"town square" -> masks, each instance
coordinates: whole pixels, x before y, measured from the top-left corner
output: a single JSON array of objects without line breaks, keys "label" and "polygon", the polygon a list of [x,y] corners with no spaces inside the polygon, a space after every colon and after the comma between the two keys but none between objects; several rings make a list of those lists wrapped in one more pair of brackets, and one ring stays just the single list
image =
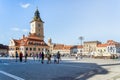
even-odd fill
[{"label": "town square", "polygon": [[120,66],[120,62],[119,60],[103,59],[85,58],[84,58],[80,60],[76,60],[75,58],[71,57],[62,57],[62,59],[59,64],[54,64],[53,61],[54,63],[53,58],[51,64],[47,64],[47,60],[45,58],[44,64],[41,64],[41,62],[37,60],[35,61],[34,62],[33,58],[28,58],[28,61],[26,62],[15,62],[15,59],[5,58],[1,58],[0,63],[0,80],[97,80],[119,80],[120,78],[120,72],[119,68]]},{"label": "town square", "polygon": [[120,0],[75,0],[77,1],[71,0],[58,0],[60,1],[52,0],[51,1],[45,0],[28,0],[30,1],[20,0],[22,1],[15,0],[11,2],[7,0],[1,0],[0,3],[0,11],[1,9],[0,16],[1,17],[0,24],[0,64],[0,80],[120,80],[120,30],[119,32],[120,26]]}]

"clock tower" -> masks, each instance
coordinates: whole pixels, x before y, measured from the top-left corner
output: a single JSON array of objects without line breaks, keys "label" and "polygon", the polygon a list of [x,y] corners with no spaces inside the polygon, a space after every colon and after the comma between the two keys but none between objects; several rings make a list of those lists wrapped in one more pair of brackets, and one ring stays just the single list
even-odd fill
[{"label": "clock tower", "polygon": [[39,10],[37,8],[36,11],[35,11],[33,19],[30,23],[31,29],[30,33],[36,36],[42,40],[44,40],[44,32],[43,23],[45,23],[41,20]]}]

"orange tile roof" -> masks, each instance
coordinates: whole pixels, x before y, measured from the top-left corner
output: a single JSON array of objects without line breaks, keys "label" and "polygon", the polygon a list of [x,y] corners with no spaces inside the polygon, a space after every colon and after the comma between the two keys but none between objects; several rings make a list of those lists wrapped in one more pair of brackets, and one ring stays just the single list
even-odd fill
[{"label": "orange tile roof", "polygon": [[53,49],[57,50],[58,49],[63,49],[64,45],[62,44],[55,44],[53,48]]},{"label": "orange tile roof", "polygon": [[69,50],[73,47],[69,45],[59,44],[55,44],[53,48],[55,50],[59,50],[57,49],[62,50]]},{"label": "orange tile roof", "polygon": [[75,45],[71,47],[74,48],[78,48],[79,49],[84,47],[81,45]]},{"label": "orange tile roof", "polygon": [[55,44],[53,48],[55,50],[59,49],[60,50],[69,50],[73,48],[82,48],[84,47],[80,45],[72,46],[74,45],[69,45],[59,44]]},{"label": "orange tile roof", "polygon": [[14,39],[15,45],[18,46],[23,46],[36,45],[45,46],[49,46],[43,41],[45,40],[42,40],[37,37],[24,37],[23,39],[17,40]]},{"label": "orange tile roof", "polygon": [[83,48],[83,46],[79,45],[78,44],[77,48]]},{"label": "orange tile roof", "polygon": [[107,47],[109,45],[107,44],[98,44],[97,47]]},{"label": "orange tile roof", "polygon": [[14,41],[16,46],[20,46],[20,44],[21,40],[12,39],[14,40],[12,41]]},{"label": "orange tile roof", "polygon": [[73,47],[69,45],[68,45],[64,45],[63,49],[68,50],[69,50]]},{"label": "orange tile roof", "polygon": [[107,43],[109,45],[116,45],[120,44],[120,43],[116,42],[112,40],[108,40]]}]

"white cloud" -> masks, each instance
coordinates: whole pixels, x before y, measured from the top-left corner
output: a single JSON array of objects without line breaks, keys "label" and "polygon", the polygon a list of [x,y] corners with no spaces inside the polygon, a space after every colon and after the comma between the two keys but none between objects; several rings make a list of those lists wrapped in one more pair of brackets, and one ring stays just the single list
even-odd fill
[{"label": "white cloud", "polygon": [[23,8],[27,8],[31,5],[29,3],[23,4],[23,3],[19,5]]},{"label": "white cloud", "polygon": [[15,27],[10,30],[16,31],[20,31],[20,29],[16,27]]},{"label": "white cloud", "polygon": [[15,27],[11,28],[12,31],[23,32],[29,32],[29,30],[27,29],[21,29],[17,27]]},{"label": "white cloud", "polygon": [[29,32],[29,30],[28,29],[24,29],[21,31],[25,32]]}]

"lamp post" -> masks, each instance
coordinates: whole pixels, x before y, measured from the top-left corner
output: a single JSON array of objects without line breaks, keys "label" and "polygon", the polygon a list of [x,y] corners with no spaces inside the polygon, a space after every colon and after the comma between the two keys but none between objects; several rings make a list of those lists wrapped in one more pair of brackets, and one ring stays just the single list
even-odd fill
[{"label": "lamp post", "polygon": [[[84,36],[80,36],[79,39],[81,41],[81,45],[82,47],[82,42],[84,38],[82,37]],[[80,54],[81,58],[82,60],[82,56],[83,50],[80,50],[80,51],[81,56]]]},{"label": "lamp post", "polygon": [[79,39],[81,41],[81,45],[82,47],[82,42],[84,38],[82,37],[84,36],[80,36]]}]

